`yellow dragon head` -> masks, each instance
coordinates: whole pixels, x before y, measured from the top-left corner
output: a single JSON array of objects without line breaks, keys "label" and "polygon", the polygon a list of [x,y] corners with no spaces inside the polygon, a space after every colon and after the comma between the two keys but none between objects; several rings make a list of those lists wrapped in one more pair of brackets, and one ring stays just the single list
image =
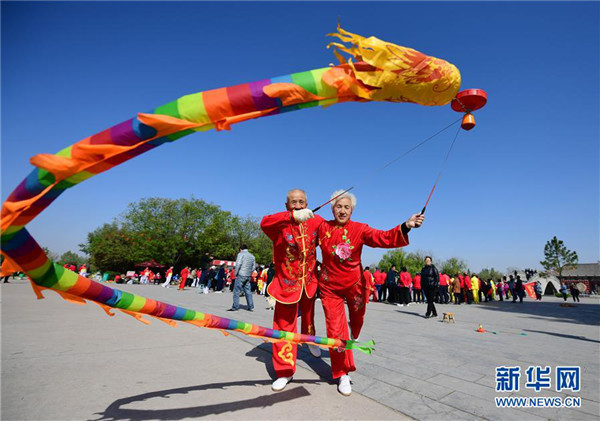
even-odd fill
[{"label": "yellow dragon head", "polygon": [[[460,87],[461,79],[459,70],[453,65],[443,60],[423,54],[413,49],[386,42],[374,37],[365,38],[344,30],[338,25],[338,32],[327,35],[338,38],[349,45],[333,42],[326,47],[335,47],[334,53],[342,65],[347,64],[352,70],[359,83],[348,85],[349,89],[357,96],[368,100],[398,102],[410,102],[425,105],[446,105],[454,98]],[[351,62],[352,58],[347,60],[340,54],[338,50],[348,53],[358,62],[367,63],[367,66]]]}]

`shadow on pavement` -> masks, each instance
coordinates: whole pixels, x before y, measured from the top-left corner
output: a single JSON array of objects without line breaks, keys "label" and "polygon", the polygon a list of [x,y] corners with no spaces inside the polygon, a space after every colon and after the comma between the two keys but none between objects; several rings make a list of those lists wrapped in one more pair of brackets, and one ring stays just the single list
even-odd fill
[{"label": "shadow on pavement", "polygon": [[424,314],[420,313],[412,312],[403,311],[399,310],[394,310],[397,312],[403,314],[409,315],[413,315],[423,319],[425,318]]},{"label": "shadow on pavement", "polygon": [[[338,384],[333,382],[332,378],[330,365],[323,360],[325,358],[329,358],[328,352],[322,349],[321,358],[316,358],[312,356],[305,346],[298,346],[298,358],[305,362],[319,377],[330,384]],[[264,343],[257,346],[245,354],[246,356],[253,357],[258,361],[265,364],[268,374],[272,379],[276,379],[276,376],[272,362],[272,344],[268,343]]]},{"label": "shadow on pavement", "polygon": [[523,329],[524,331],[545,334],[560,337],[568,339],[572,339],[586,341],[596,343],[600,343],[600,341],[586,338],[587,337],[566,334],[554,332],[542,331],[537,330]]},{"label": "shadow on pavement", "polygon": [[282,402],[309,396],[310,392],[304,386],[292,387],[299,384],[310,384],[321,383],[317,380],[294,380],[287,389],[278,393],[270,393],[249,399],[183,408],[161,409],[154,410],[128,409],[122,407],[135,402],[140,402],[154,398],[168,398],[172,395],[212,389],[225,389],[238,386],[266,386],[271,384],[271,380],[229,382],[223,383],[215,383],[146,393],[116,400],[104,412],[94,414],[100,416],[93,421],[108,420],[176,420],[186,418],[192,418],[215,415],[251,408],[264,408]]},{"label": "shadow on pavement", "polygon": [[496,301],[477,305],[478,309],[501,312],[518,313],[542,320],[552,319],[556,321],[561,321],[596,326],[600,326],[600,306],[595,298],[594,301],[585,303],[584,302],[578,303],[573,307],[560,307],[561,301],[556,301],[538,302],[527,300],[522,303],[502,302]]}]

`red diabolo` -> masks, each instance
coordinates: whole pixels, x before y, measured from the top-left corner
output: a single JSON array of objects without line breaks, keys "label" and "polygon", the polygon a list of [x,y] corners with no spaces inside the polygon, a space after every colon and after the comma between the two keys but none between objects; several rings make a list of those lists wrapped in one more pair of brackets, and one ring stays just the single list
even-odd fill
[{"label": "red diabolo", "polygon": [[484,90],[478,89],[470,89],[459,92],[451,102],[451,106],[454,111],[465,113],[461,126],[465,130],[471,130],[475,125],[475,120],[472,112],[481,108],[487,103],[487,94]]}]

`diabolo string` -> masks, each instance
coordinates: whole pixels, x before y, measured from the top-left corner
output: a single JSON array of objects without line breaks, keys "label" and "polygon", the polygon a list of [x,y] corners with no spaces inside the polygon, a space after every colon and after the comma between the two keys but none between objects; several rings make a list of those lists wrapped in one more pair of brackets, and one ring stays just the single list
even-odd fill
[{"label": "diabolo string", "polygon": [[[377,169],[366,175],[361,181],[317,207],[312,210],[313,213],[317,212],[323,207],[330,203],[339,197],[352,190],[357,186],[365,183],[365,182],[381,172],[390,166],[401,160],[414,151],[439,135],[460,121],[461,121],[461,117],[445,127],[423,140]],[[451,147],[446,156],[443,166],[447,160],[451,150],[458,135],[457,133],[452,143]],[[435,183],[434,186],[427,201],[428,202],[435,187]],[[423,213],[427,204],[427,202],[422,211]],[[459,125],[459,131],[461,129]],[[438,178],[441,174],[441,170]]]}]

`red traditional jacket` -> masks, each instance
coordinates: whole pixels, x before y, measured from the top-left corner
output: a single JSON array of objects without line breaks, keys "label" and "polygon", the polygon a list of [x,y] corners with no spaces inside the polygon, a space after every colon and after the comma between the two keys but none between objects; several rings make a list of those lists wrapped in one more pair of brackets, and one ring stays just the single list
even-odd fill
[{"label": "red traditional jacket", "polygon": [[367,288],[370,290],[374,289],[374,277],[372,273],[370,271],[366,270],[365,270],[363,274],[367,282]]},{"label": "red traditional jacket", "polygon": [[322,250],[323,262],[318,284],[323,288],[337,290],[347,288],[360,281],[363,276],[363,271],[361,263],[361,256],[363,245],[380,248],[393,248],[405,246],[409,244],[408,236],[403,235],[400,225],[388,231],[375,230],[366,224],[355,222],[350,220],[343,226],[338,225],[336,220],[322,222],[318,231],[319,243]]},{"label": "red traditional jacket", "polygon": [[421,288],[421,277],[420,273],[416,273],[412,281],[413,289],[417,289],[420,290]]},{"label": "red traditional jacket", "polygon": [[442,273],[439,273],[439,285],[442,286],[447,286],[448,284],[447,278],[445,277],[448,276]]},{"label": "red traditional jacket", "polygon": [[319,215],[302,223],[298,223],[293,219],[292,212],[288,211],[263,217],[261,224],[262,231],[273,241],[273,257],[275,268],[275,275],[267,290],[269,294],[278,301],[287,304],[299,302],[303,289],[309,298],[313,298],[317,288],[317,280],[315,275],[316,257],[317,233],[318,228],[324,220]]},{"label": "red traditional jacket", "polygon": [[399,282],[402,287],[410,287],[410,286],[412,282],[412,278],[409,272],[401,272]]}]

